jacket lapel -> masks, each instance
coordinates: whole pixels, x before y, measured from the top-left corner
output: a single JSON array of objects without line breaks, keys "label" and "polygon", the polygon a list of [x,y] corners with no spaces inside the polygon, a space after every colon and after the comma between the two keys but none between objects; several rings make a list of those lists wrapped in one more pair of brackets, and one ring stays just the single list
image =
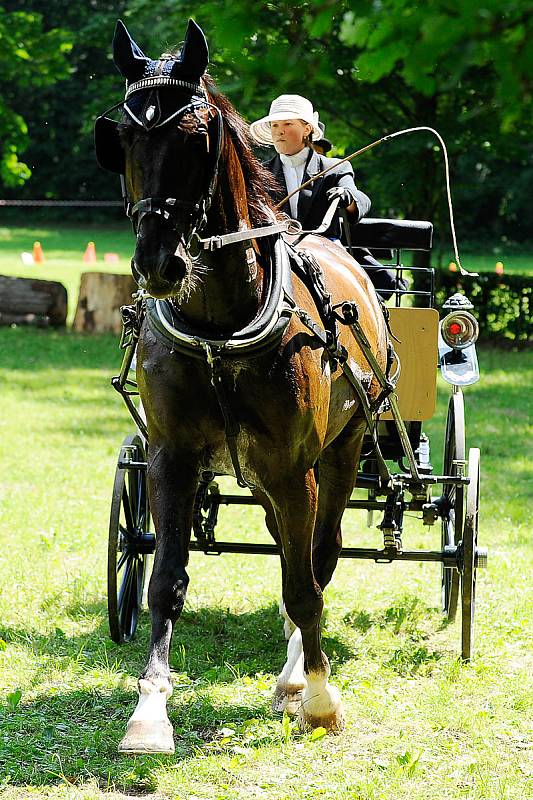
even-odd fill
[{"label": "jacket lapel", "polygon": [[[318,180],[299,192],[298,209],[298,218],[305,229],[305,220],[308,214],[314,198],[318,190],[320,180]],[[302,183],[304,183],[323,169],[319,155],[313,150],[311,150],[311,155],[307,162],[303,177]]]},{"label": "jacket lapel", "polygon": [[[286,197],[288,193],[282,164],[278,154],[266,164],[280,185],[282,192],[276,196],[275,200],[276,204]],[[287,211],[286,207],[288,203],[280,210],[290,214],[290,209]]]}]

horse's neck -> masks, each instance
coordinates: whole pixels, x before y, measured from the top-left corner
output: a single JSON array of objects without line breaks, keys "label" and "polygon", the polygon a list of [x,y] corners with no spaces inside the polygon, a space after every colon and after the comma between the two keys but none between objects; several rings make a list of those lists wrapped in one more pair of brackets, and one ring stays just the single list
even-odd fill
[{"label": "horse's neck", "polygon": [[[252,242],[248,241],[226,246],[214,252],[204,251],[200,256],[200,267],[196,272],[197,278],[195,287],[181,308],[190,320],[200,326],[212,328],[221,332],[232,332],[246,325],[256,314],[260,306],[263,292],[263,271]],[[230,185],[227,165],[221,165],[219,185],[208,218],[207,225],[201,235],[206,237],[220,235],[250,227],[244,180],[237,187]]]}]

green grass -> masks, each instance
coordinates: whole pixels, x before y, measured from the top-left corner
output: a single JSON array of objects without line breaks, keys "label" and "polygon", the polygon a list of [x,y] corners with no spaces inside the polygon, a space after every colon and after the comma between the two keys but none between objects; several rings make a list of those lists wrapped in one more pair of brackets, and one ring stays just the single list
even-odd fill
[{"label": "green grass", "polygon": [[[515,247],[511,252],[506,252],[505,248],[496,248],[499,252],[494,253],[494,248],[487,247],[485,251],[480,248],[474,252],[467,249],[460,251],[460,257],[463,268],[471,272],[495,272],[495,266],[497,262],[501,262],[504,266],[504,273],[510,273],[528,275],[533,275],[533,253],[528,251],[518,254]],[[442,266],[447,269],[450,262],[455,262],[455,258],[451,253],[448,258],[442,259]]]},{"label": "green grass", "polygon": [[[528,748],[531,742],[531,579],[530,520],[532,473],[530,398],[533,368],[531,353],[480,352],[482,381],[467,390],[468,445],[482,447],[482,502],[480,544],[489,547],[489,569],[479,575],[476,623],[476,658],[470,667],[458,662],[459,625],[443,626],[438,609],[440,577],[437,565],[408,563],[380,566],[367,562],[341,561],[327,596],[323,643],[332,665],[332,682],[342,690],[348,723],[343,735],[312,740],[281,721],[269,710],[274,681],[284,661],[285,647],[277,611],[279,568],[275,558],[191,555],[189,597],[174,640],[171,661],[176,686],[169,710],[176,732],[175,757],[118,757],[117,746],[135,702],[135,683],[147,653],[149,622],[144,614],[135,642],[118,647],[107,633],[105,571],[108,508],[118,447],[132,426],[108,380],[118,369],[120,354],[114,338],[0,329],[0,379],[2,388],[0,510],[0,795],[6,800],[25,798],[119,798],[147,796],[177,800],[249,800],[309,800],[525,800],[532,771]],[[218,536],[265,537],[261,512],[253,507],[221,509]],[[440,546],[440,532],[408,517],[403,543],[410,548]],[[378,544],[378,532],[366,529],[363,513],[347,512],[344,528],[347,544]],[[438,413],[428,425],[434,465],[439,466],[448,391],[440,386]]]},{"label": "green grass", "polygon": [[[68,321],[72,322],[76,308],[79,290],[81,272],[92,271],[129,273],[131,257],[134,249],[134,237],[129,223],[125,220],[121,227],[107,227],[99,225],[40,227],[18,227],[0,228],[0,274],[28,278],[36,278],[59,281],[66,287],[68,296]],[[34,241],[40,241],[46,262],[27,266],[22,263],[21,252],[32,252]],[[95,242],[97,262],[92,264],[85,264],[82,259],[89,240]],[[109,263],[104,261],[104,255],[109,252],[119,254],[119,263]]]},{"label": "green grass", "polygon": [[[60,281],[67,289],[69,301],[69,322],[73,319],[79,291],[80,276],[83,271],[101,271],[129,273],[130,261],[134,248],[134,239],[129,222],[125,219],[122,225],[111,227],[96,225],[70,226],[0,227],[0,274]],[[533,275],[533,254],[516,254],[515,250],[506,253],[504,248],[496,256],[490,246],[485,253],[465,251],[462,255],[463,266],[470,271],[494,271],[495,261],[503,261],[505,271]],[[45,263],[25,267],[21,260],[21,252],[31,252],[35,241],[40,241],[45,255]],[[83,254],[89,241],[95,241],[97,256],[97,264],[83,264]],[[104,263],[104,255],[107,251],[119,254],[119,264]],[[442,261],[446,269],[452,256]],[[410,263],[408,253],[404,263]]]}]

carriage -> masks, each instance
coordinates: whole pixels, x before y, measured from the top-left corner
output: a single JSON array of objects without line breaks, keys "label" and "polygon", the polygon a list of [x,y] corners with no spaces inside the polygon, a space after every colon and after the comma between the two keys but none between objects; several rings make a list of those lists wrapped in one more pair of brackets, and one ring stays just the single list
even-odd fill
[{"label": "carriage", "polygon": [[[487,550],[478,546],[480,455],[478,448],[466,450],[463,387],[478,381],[479,375],[475,347],[478,329],[469,300],[457,293],[443,305],[441,316],[435,306],[435,276],[432,268],[408,266],[403,263],[405,251],[431,251],[433,227],[429,221],[366,219],[350,228],[348,248],[367,247],[401,276],[409,270],[415,288],[396,290],[388,302],[389,324],[401,365],[395,407],[373,413],[373,430],[366,433],[358,472],[354,477],[354,489],[364,489],[348,501],[347,508],[367,511],[369,526],[376,522],[383,535],[382,548],[344,547],[340,557],[373,560],[379,565],[399,561],[420,561],[440,563],[442,612],[449,621],[454,621],[459,608],[461,623],[461,655],[466,662],[472,658],[476,579],[477,569],[487,565]],[[136,431],[125,438],[119,452],[111,504],[108,561],[108,607],[111,638],[118,643],[129,641],[136,633],[150,558],[155,548],[147,489],[146,428],[141,408],[136,400],[137,388],[133,369],[143,298],[140,294],[135,305],[122,308],[124,358],[119,375],[112,379],[113,386],[122,396],[136,424]],[[220,506],[256,504],[250,493],[227,493],[221,490],[215,473],[203,472],[197,488],[193,519],[193,537],[189,548],[212,556],[227,553],[256,554],[279,554],[276,543],[223,541],[215,535]],[[436,377],[439,371],[451,388],[445,425],[442,468],[435,468],[430,462],[430,444],[422,425],[434,415],[436,400]],[[441,550],[409,550],[402,544],[405,512],[414,512],[427,526],[441,525]]]},{"label": "carriage", "polygon": [[[451,620],[461,604],[463,659],[472,658],[476,571],[486,563],[486,552],[478,547],[479,450],[472,448],[466,457],[462,387],[477,381],[476,326],[469,301],[457,293],[444,304],[445,317],[438,321],[433,271],[414,268],[414,289],[396,291],[391,307],[381,305],[368,277],[346,250],[366,246],[383,258],[391,249],[398,280],[403,275],[402,250],[430,250],[432,226],[427,222],[370,220],[344,228],[346,248],[322,236],[340,202],[337,195],[318,230],[304,231],[272,203],[273,178],[252,153],[246,124],[206,71],[210,56],[203,31],[190,19],[180,53],[163,53],[156,62],[144,55],[120,20],[112,43],[115,63],[127,81],[125,97],[95,122],[95,144],[99,165],[121,175],[125,208],[137,236],[131,271],[139,287],[134,304],[123,308],[123,364],[113,383],[124,399],[138,429],[122,443],[114,485],[109,530],[109,619],[112,638],[119,643],[133,638],[138,621],[150,555],[154,554],[149,590],[152,631],[148,659],[138,683],[139,699],[118,749],[124,753],[174,752],[173,729],[165,708],[172,691],[169,657],[172,632],[184,606],[189,579],[186,569],[189,551],[279,554],[288,657],[276,683],[272,709],[298,715],[299,725],[339,733],[346,725],[341,694],[328,680],[331,669],[321,645],[322,593],[332,577],[339,556],[370,559],[378,563],[418,560],[440,562],[443,611]],[[274,544],[222,541],[215,535],[219,506],[254,502],[261,506]],[[423,424],[435,412],[436,364],[452,387],[446,425],[443,469],[434,474]],[[341,519],[347,507],[378,515],[384,544],[378,548],[341,547]],[[441,524],[441,547],[439,551],[405,550],[402,538],[405,512],[417,513],[427,525]],[[252,496],[220,492],[218,475],[232,475]],[[296,189],[310,202],[331,164]],[[118,121],[107,115],[118,108],[122,113]],[[157,535],[151,530],[150,497]]]}]

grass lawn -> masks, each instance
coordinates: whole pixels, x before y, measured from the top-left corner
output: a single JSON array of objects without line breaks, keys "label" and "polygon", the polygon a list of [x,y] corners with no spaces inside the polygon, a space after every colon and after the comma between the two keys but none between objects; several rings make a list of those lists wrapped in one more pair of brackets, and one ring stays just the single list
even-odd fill
[{"label": "grass lawn", "polygon": [[[69,301],[69,322],[73,320],[79,291],[80,274],[85,271],[129,272],[131,258],[134,248],[134,237],[129,222],[125,219],[123,224],[113,227],[98,225],[70,226],[0,227],[0,274],[60,281],[67,289]],[[488,246],[486,253],[461,251],[463,267],[472,272],[493,271],[496,261],[503,261],[505,271],[533,275],[533,253],[517,254],[514,250],[508,254],[504,250],[496,256]],[[45,263],[26,266],[21,261],[21,252],[31,252],[35,241],[40,241],[45,255]],[[89,241],[95,241],[97,256],[97,264],[83,264],[83,254]],[[118,253],[119,263],[106,263],[103,256],[108,252]],[[453,258],[451,254],[443,263],[445,269]],[[410,254],[405,254],[405,264],[409,263]]]},{"label": "grass lawn", "polygon": [[[120,355],[115,338],[0,328],[0,384],[2,388],[0,510],[0,794],[3,800],[151,797],[155,800],[296,800],[525,800],[533,771],[531,755],[532,641],[530,518],[532,474],[530,396],[533,374],[532,354],[480,350],[481,382],[466,391],[468,445],[482,448],[481,544],[489,547],[489,569],[478,575],[475,660],[469,667],[458,662],[459,625],[443,626],[438,609],[441,572],[435,564],[383,564],[342,560],[327,594],[323,645],[331,660],[333,683],[341,689],[348,719],[343,735],[315,739],[292,728],[269,710],[275,677],[284,662],[285,648],[277,608],[280,569],[273,557],[228,555],[217,558],[191,554],[188,603],[175,635],[171,660],[176,688],[168,709],[177,734],[174,757],[118,757],[117,746],[135,702],[135,684],[147,651],[149,624],[145,613],[134,642],[119,647],[110,641],[107,629],[105,576],[107,521],[115,463],[121,440],[133,428],[108,378],[118,370]],[[219,536],[264,537],[260,510],[243,506],[221,510]],[[372,546],[380,540],[376,531],[366,529],[362,512],[348,512],[344,527],[346,543]],[[432,442],[432,461],[439,470],[448,389],[440,386],[438,413],[426,427]],[[425,530],[415,518],[406,519],[405,547],[440,547],[440,529]]]}]

